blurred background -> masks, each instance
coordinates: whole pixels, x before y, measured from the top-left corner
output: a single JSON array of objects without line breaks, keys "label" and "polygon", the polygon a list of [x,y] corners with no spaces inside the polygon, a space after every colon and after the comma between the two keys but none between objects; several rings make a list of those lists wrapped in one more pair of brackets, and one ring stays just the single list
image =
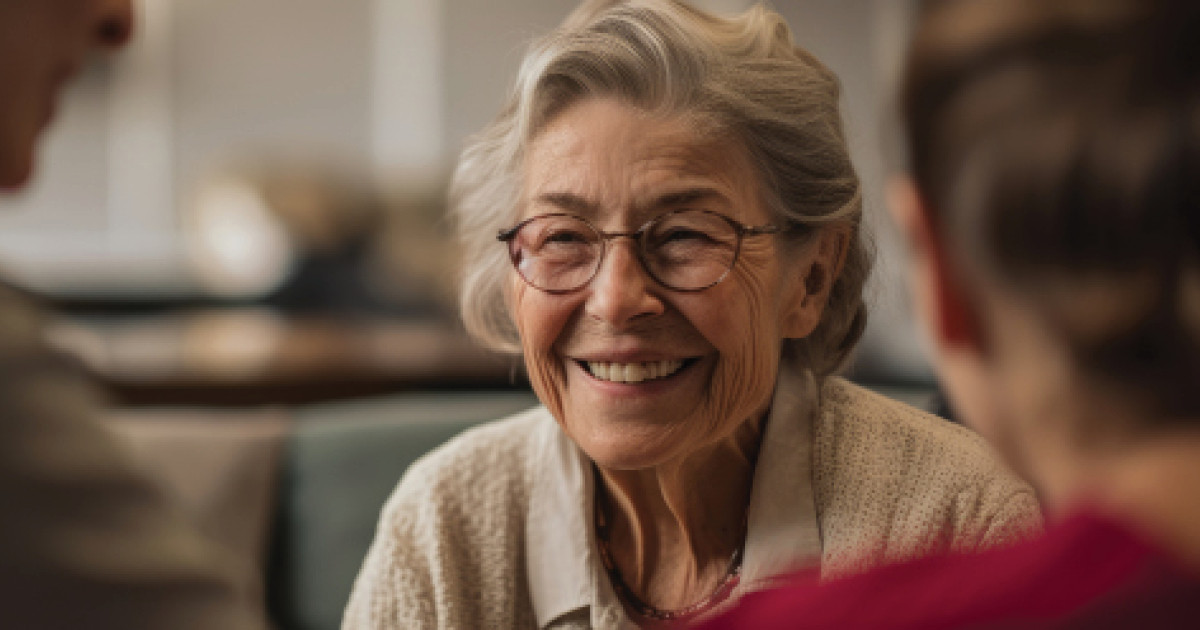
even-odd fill
[{"label": "blurred background", "polygon": [[[37,292],[61,314],[55,338],[95,370],[119,405],[111,423],[129,438],[148,470],[179,498],[206,532],[233,549],[262,587],[264,604],[280,628],[335,628],[383,500],[411,460],[465,427],[533,404],[518,359],[490,354],[470,343],[458,322],[454,296],[458,257],[444,214],[445,183],[464,140],[497,113],[528,41],[558,24],[575,3],[559,0],[140,0],[140,25],[131,48],[114,58],[95,59],[66,96],[41,156],[40,176],[25,193],[0,200],[0,268]],[[776,0],[799,41],[840,75],[851,149],[864,184],[869,228],[875,235],[879,255],[870,294],[872,324],[848,374],[854,379],[919,405],[929,405],[933,382],[905,307],[902,254],[883,207],[886,132],[911,9],[911,0]],[[696,0],[707,9],[736,12],[751,4],[744,0]]]},{"label": "blurred background", "polygon": [[[480,354],[460,335],[453,303],[457,255],[443,214],[445,182],[464,140],[496,114],[528,40],[558,23],[574,5],[564,0],[143,0],[135,45],[114,59],[96,59],[66,99],[41,159],[43,169],[33,187],[15,199],[5,199],[0,219],[0,266],[46,296],[70,317],[61,336],[108,380],[127,404],[300,402],[418,387],[520,387],[519,367],[512,360]],[[871,328],[852,372],[856,378],[880,383],[928,383],[928,373],[904,311],[899,251],[882,210],[884,128],[910,3],[893,0],[782,0],[776,3],[801,42],[840,74],[853,154],[865,184],[868,216],[879,247]],[[721,12],[748,7],[745,0],[702,0],[696,4]]]}]

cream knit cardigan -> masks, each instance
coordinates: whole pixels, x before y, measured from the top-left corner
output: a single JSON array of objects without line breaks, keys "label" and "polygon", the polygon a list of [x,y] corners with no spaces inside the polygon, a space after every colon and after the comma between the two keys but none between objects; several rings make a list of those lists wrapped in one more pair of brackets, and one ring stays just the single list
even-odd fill
[{"label": "cream knit cardigan", "polygon": [[[530,455],[532,436],[542,423],[555,421],[542,407],[468,431],[413,464],[385,506],[375,540],[353,589],[342,630],[492,629],[536,627],[524,559],[526,510],[537,463]],[[827,577],[852,573],[874,564],[896,561],[930,551],[976,549],[1035,534],[1042,521],[1031,489],[1005,472],[980,438],[963,428],[832,377],[822,387],[821,408],[814,421],[813,490],[821,535],[821,575]],[[591,628],[586,616],[567,615],[550,628]]]}]

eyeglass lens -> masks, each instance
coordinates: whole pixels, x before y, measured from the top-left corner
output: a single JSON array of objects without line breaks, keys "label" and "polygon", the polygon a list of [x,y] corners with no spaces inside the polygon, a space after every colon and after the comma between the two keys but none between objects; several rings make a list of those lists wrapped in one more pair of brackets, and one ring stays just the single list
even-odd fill
[{"label": "eyeglass lens", "polygon": [[[652,277],[669,288],[680,290],[699,290],[719,282],[733,265],[738,250],[739,234],[732,224],[718,215],[702,211],[680,211],[663,215],[640,231],[637,243],[639,257]],[[588,223],[576,217],[564,215],[549,215],[536,218],[523,226],[509,243],[511,255],[518,271],[528,283],[542,290],[560,292],[578,289],[590,282],[598,270],[603,254],[605,237]]]}]

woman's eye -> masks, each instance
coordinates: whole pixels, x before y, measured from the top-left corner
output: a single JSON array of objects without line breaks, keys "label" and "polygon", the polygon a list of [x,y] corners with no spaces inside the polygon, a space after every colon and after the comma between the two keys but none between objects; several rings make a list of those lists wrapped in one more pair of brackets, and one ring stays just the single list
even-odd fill
[{"label": "woman's eye", "polygon": [[586,243],[588,240],[584,234],[576,231],[560,230],[548,234],[544,240],[545,243]]},{"label": "woman's eye", "polygon": [[587,234],[569,229],[560,229],[553,232],[548,232],[541,240],[542,246],[553,245],[587,245],[590,241]]},{"label": "woman's eye", "polygon": [[660,238],[660,242],[664,243],[677,242],[702,241],[709,241],[713,240],[705,233],[697,230],[682,228],[673,228],[663,233]]}]

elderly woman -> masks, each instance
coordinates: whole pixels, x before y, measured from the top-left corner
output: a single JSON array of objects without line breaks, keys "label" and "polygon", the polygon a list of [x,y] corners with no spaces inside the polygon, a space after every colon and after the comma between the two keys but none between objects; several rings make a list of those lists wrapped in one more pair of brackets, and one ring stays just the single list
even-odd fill
[{"label": "elderly woman", "polygon": [[543,407],[469,432],[413,465],[389,502],[347,610],[344,628],[631,628],[703,617],[797,567],[817,567],[826,576],[938,549],[971,549],[1007,541],[1039,527],[1038,510],[1030,489],[1010,476],[968,431],[829,376],[855,344],[865,319],[861,293],[869,262],[860,233],[861,193],[844,144],[834,75],[796,46],[780,16],[759,7],[725,20],[673,1],[588,2],[527,55],[508,107],[467,149],[457,172],[452,194],[468,256],[463,299],[465,321],[476,336],[498,347],[520,350]]}]

